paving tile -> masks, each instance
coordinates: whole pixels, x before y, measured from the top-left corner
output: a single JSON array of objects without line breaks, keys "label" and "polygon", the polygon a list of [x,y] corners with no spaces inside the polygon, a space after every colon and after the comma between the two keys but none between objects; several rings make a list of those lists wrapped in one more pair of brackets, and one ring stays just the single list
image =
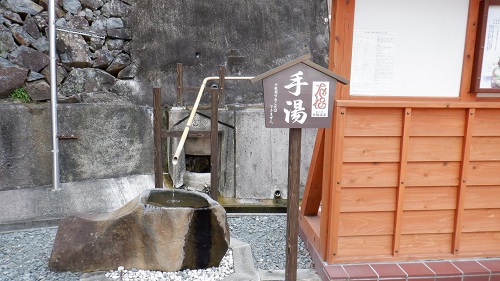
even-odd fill
[{"label": "paving tile", "polygon": [[500,274],[492,274],[490,277],[490,281],[500,281]]},{"label": "paving tile", "polygon": [[446,276],[436,276],[435,281],[462,281],[462,277],[461,275],[459,276],[452,277]]},{"label": "paving tile", "polygon": [[416,263],[399,263],[399,266],[407,273],[408,277],[408,278],[413,277],[427,277],[431,276],[434,277],[434,272],[429,269],[424,263],[418,262]]},{"label": "paving tile", "polygon": [[480,264],[487,268],[492,274],[496,273],[500,273],[500,259],[490,259],[486,260],[477,260]]},{"label": "paving tile", "polygon": [[461,276],[462,272],[454,266],[451,262],[447,261],[438,261],[436,262],[428,262],[424,263],[436,274],[436,277],[441,276]]},{"label": "paving tile", "polygon": [[476,261],[472,260],[468,261],[452,261],[453,264],[461,270],[464,274],[465,275],[485,275],[483,274],[489,275],[489,270],[484,267]]},{"label": "paving tile", "polygon": [[435,281],[435,278],[433,277],[424,278],[420,277],[408,277],[408,279],[406,280],[411,281]]},{"label": "paving tile", "polygon": [[332,280],[348,280],[349,276],[348,275],[345,271],[342,266],[330,265],[328,265],[324,267],[325,271],[326,272],[328,277]]},{"label": "paving tile", "polygon": [[480,276],[478,275],[474,276],[464,276],[462,280],[465,281],[489,281],[489,275],[482,275]]},{"label": "paving tile", "polygon": [[369,265],[375,270],[379,277],[380,278],[393,278],[397,279],[404,278],[405,281],[406,279],[406,274],[397,264],[391,263],[374,263]]},{"label": "paving tile", "polygon": [[344,269],[347,273],[350,279],[350,280],[363,279],[370,279],[377,280],[377,275],[375,271],[367,264],[357,264],[355,265],[344,265],[343,267]]}]

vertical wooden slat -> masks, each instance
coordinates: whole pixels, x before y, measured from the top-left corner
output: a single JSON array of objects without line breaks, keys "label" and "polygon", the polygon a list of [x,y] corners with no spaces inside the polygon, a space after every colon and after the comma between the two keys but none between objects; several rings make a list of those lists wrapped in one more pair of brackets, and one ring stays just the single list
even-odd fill
[{"label": "vertical wooden slat", "polygon": [[325,213],[328,217],[330,230],[329,231],[328,236],[327,262],[332,264],[339,249],[339,229],[341,196],[342,186],[341,187],[342,179],[342,172],[343,158],[342,156],[343,148],[345,116],[347,113],[347,109],[343,107],[338,107],[335,112],[334,129],[335,133],[334,138],[334,146],[333,155],[338,157],[332,158],[332,170],[329,172],[333,174],[333,182],[330,187],[332,191],[330,194],[330,198],[325,198],[325,200],[329,200],[329,213]]},{"label": "vertical wooden slat", "polygon": [[211,151],[210,155],[211,167],[211,191],[210,193],[213,200],[218,201],[219,174],[219,145],[218,122],[218,105],[219,89],[211,89],[211,122],[210,141]]},{"label": "vertical wooden slat", "polygon": [[460,181],[458,190],[457,201],[457,205],[455,213],[455,226],[453,240],[453,249],[451,249],[454,254],[459,254],[460,249],[460,245],[462,234],[462,229],[464,208],[464,204],[467,185],[467,180],[470,155],[470,150],[471,146],[473,123],[475,115],[475,108],[470,108],[466,117],[465,131],[464,136],[462,158],[460,170]]},{"label": "vertical wooden slat", "polygon": [[[354,16],[355,0],[332,0],[332,18],[330,30],[329,69],[342,76],[349,78],[351,70],[353,36]],[[339,85],[338,88],[335,99],[349,99],[349,85],[343,86]]]},{"label": "vertical wooden slat", "polygon": [[155,180],[155,188],[163,188],[162,152],[161,124],[162,123],[161,104],[161,88],[153,88],[153,104],[154,140],[154,158]]},{"label": "vertical wooden slat", "polygon": [[286,260],[286,265],[285,280],[296,280],[297,276],[297,260],[298,238],[299,197],[300,175],[301,142],[302,128],[291,128],[289,131],[289,156],[288,179],[287,215],[287,237]]},{"label": "vertical wooden slat", "polygon": [[478,19],[479,13],[480,1],[476,0],[470,0],[469,3],[469,9],[466,32],[464,54],[462,70],[460,90],[460,101],[475,101],[477,93],[471,91],[471,77],[473,77],[473,70],[474,56],[476,44],[476,35],[478,31]]},{"label": "vertical wooden slat", "polygon": [[330,222],[329,216],[330,210],[330,197],[331,191],[333,187],[332,180],[333,176],[332,173],[333,151],[333,136],[335,132],[334,125],[334,117],[332,120],[330,127],[324,130],[324,140],[325,144],[322,169],[322,179],[321,177],[322,192],[321,196],[322,198],[321,206],[320,225],[320,249],[318,250],[323,260],[327,260],[327,252],[329,235],[330,227],[331,227]]},{"label": "vertical wooden slat", "polygon": [[225,104],[225,66],[220,66],[219,69],[219,106],[224,106]]},{"label": "vertical wooden slat", "polygon": [[[350,77],[352,44],[354,17],[354,0],[332,0],[332,18],[330,28],[329,65],[329,69],[340,75],[346,77]],[[334,212],[331,205],[332,201],[332,191],[335,187],[335,180],[332,169],[334,160],[333,156],[334,138],[340,133],[334,125],[339,121],[332,117],[332,124],[330,128],[325,130],[325,142],[322,185],[322,196],[320,226],[320,254],[324,260],[332,260],[331,246],[332,238],[335,234],[330,233],[333,226],[331,214]],[[335,100],[343,99],[349,97],[349,86],[339,85],[336,87]],[[336,251],[338,240],[338,225],[336,228],[335,248]],[[335,206],[338,212],[341,206]],[[342,129],[344,123],[342,118]],[[339,172],[341,167],[338,167]]]},{"label": "vertical wooden slat", "polygon": [[320,128],[317,132],[313,153],[310,164],[309,171],[305,187],[304,194],[302,198],[302,202],[301,211],[303,215],[308,216],[313,216],[317,215],[321,201],[323,169],[325,140],[324,138],[325,132],[325,128]]},{"label": "vertical wooden slat", "polygon": [[412,113],[411,108],[405,108],[404,111],[403,127],[401,141],[400,161],[399,166],[399,185],[397,190],[396,207],[394,226],[393,251],[393,255],[397,257],[399,254],[400,242],[401,238],[402,220],[404,208],[403,203],[404,203],[404,199],[406,183],[406,175],[408,155],[408,149],[410,140],[410,136],[411,114]]},{"label": "vertical wooden slat", "polygon": [[183,104],[182,98],[183,92],[183,67],[182,63],[177,63],[177,77],[176,84],[177,98],[176,102],[177,106],[182,106]]}]

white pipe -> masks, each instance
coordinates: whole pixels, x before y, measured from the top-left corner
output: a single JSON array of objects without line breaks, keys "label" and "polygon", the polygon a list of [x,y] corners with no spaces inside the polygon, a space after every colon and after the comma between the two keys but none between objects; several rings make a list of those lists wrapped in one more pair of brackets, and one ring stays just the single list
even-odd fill
[{"label": "white pipe", "polygon": [[[179,156],[182,150],[184,145],[195,115],[200,101],[206,85],[207,81],[212,80],[219,80],[219,77],[206,77],[203,81],[201,86],[196,100],[193,106],[191,113],[187,122],[176,151],[173,157],[172,162],[173,165],[177,165]],[[225,77],[224,80],[250,80],[255,77]],[[218,106],[217,104],[213,106]]]},{"label": "white pipe", "polygon": [[52,129],[52,141],[53,151],[52,149],[53,157],[53,171],[52,175],[53,185],[53,190],[57,192],[60,188],[59,152],[59,146],[57,134],[58,134],[57,91],[57,84],[56,61],[56,40],[55,17],[55,0],[49,0],[49,42],[50,74],[51,105]]}]

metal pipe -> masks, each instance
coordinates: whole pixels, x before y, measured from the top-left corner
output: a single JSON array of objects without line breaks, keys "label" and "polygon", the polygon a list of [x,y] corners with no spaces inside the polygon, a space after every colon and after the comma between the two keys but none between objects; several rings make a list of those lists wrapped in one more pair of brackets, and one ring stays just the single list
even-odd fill
[{"label": "metal pipe", "polygon": [[[186,140],[195,115],[200,101],[206,85],[207,81],[212,80],[219,80],[219,77],[206,77],[203,81],[201,86],[199,92],[188,120],[187,122],[176,151],[173,157],[172,162],[173,165],[177,165],[179,156],[182,150]],[[225,77],[225,80],[250,80],[255,77]]]},{"label": "metal pipe", "polygon": [[55,17],[55,0],[49,0],[49,39],[50,79],[51,98],[52,136],[52,142],[53,150],[52,148],[53,170],[52,172],[53,188],[54,191],[59,191],[60,179],[59,154],[58,129],[57,96],[56,50],[56,40]]}]

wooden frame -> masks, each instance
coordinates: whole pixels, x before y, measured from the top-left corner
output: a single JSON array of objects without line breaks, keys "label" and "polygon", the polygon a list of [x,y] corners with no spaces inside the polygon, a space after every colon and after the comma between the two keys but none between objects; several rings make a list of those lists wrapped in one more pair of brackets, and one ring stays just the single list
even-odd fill
[{"label": "wooden frame", "polygon": [[[498,69],[487,73],[497,72],[497,83],[488,83],[482,80],[486,71],[484,66],[488,63],[492,64],[491,58],[485,54],[490,47],[487,47],[494,42],[489,43],[488,40],[496,39],[500,39],[491,34],[492,38],[487,38],[487,32],[493,33],[495,28],[493,24],[488,24],[488,20],[492,17],[490,8],[496,7],[497,15],[500,16],[500,0],[481,0],[479,10],[478,30],[476,38],[476,51],[474,55],[474,64],[472,82],[472,90],[476,92],[485,93],[500,93],[500,57],[494,61],[498,61]],[[495,24],[497,29],[500,28],[499,24]],[[494,28],[491,31],[490,28]],[[494,78],[492,73],[492,79]]]},{"label": "wooden frame", "polygon": [[[476,91],[471,91],[474,57],[481,0],[470,0],[459,98],[350,97],[348,85],[337,87],[332,127],[318,131],[301,208],[300,225],[303,233],[326,263],[431,259],[451,259],[467,257],[488,257],[500,255],[500,225],[496,219],[500,214],[500,201],[494,200],[500,191],[500,180],[496,174],[500,166],[500,104],[496,99],[477,101]],[[349,78],[350,69],[355,1],[332,0],[333,12],[331,32],[330,70]]]}]

